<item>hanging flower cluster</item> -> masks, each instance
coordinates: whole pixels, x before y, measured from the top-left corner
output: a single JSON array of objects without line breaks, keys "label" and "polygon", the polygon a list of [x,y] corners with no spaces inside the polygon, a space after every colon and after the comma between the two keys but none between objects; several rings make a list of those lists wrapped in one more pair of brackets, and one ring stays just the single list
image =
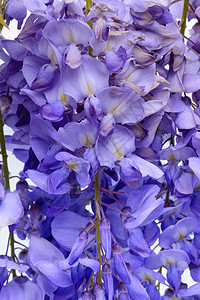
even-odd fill
[{"label": "hanging flower cluster", "polygon": [[[182,33],[177,22],[177,11],[182,11],[184,1],[156,0],[107,0],[103,1],[61,0],[9,0],[4,11],[7,24],[13,19],[17,20],[20,33],[14,41],[0,37],[0,58],[3,62],[0,67],[0,102],[1,106],[0,133],[2,160],[0,190],[0,229],[9,225],[11,245],[11,258],[7,253],[0,258],[0,299],[40,300],[113,299],[154,300],[183,299],[187,300],[200,299],[200,112],[198,103],[200,99],[200,2],[195,0],[189,2],[188,19],[196,20],[186,44]],[[13,136],[6,136],[6,145],[24,165],[15,192],[10,192],[3,129],[3,122],[13,129]],[[182,276],[187,269],[188,274],[196,283],[188,287]],[[160,284],[165,284],[164,295],[160,291]],[[33,182],[34,186],[27,184],[27,178]],[[22,246],[27,238],[29,246]],[[15,253],[14,248],[19,246],[20,250]]]}]

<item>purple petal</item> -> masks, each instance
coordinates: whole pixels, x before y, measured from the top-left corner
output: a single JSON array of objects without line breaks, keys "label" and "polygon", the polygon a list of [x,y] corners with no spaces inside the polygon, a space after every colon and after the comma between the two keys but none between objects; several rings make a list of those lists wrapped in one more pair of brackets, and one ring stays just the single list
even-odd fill
[{"label": "purple petal", "polygon": [[116,79],[120,81],[125,83],[125,85],[131,87],[137,93],[140,95],[142,94],[142,96],[146,95],[152,88],[155,80],[155,63],[145,68],[135,67],[133,63],[132,59],[128,60],[127,60],[121,72],[117,75],[116,74]]},{"label": "purple petal", "polygon": [[108,114],[102,118],[100,123],[99,126],[99,133],[104,137],[105,137],[110,134],[111,134],[114,128],[115,122],[115,120],[112,114]]},{"label": "purple petal", "polygon": [[71,278],[68,273],[61,271],[57,266],[57,264],[49,262],[46,260],[42,261],[40,261],[35,264],[35,267],[37,267],[41,273],[42,273],[52,282],[58,286],[65,287],[71,286],[72,285],[72,281]]},{"label": "purple petal", "polygon": [[90,166],[88,162],[79,157],[77,157],[66,152],[60,152],[54,157],[59,161],[65,161],[65,164],[69,167],[67,168],[71,169],[75,172],[78,183],[83,187],[87,186],[90,183],[91,179],[89,174],[89,170]]},{"label": "purple petal", "polygon": [[28,278],[24,276],[19,276],[21,277],[17,277],[6,285],[2,287],[0,294],[0,298],[3,300],[4,299],[27,299],[31,300],[40,299],[44,299],[45,295],[45,294],[40,288],[37,284],[32,281],[28,280]]},{"label": "purple petal", "polygon": [[43,65],[47,63],[47,61],[37,56],[33,55],[28,55],[30,56],[26,56],[23,62],[22,72],[24,76],[25,79],[30,87],[32,87],[31,86],[33,82],[36,78],[40,69]]},{"label": "purple petal", "polygon": [[177,270],[174,266],[169,266],[167,273],[167,278],[170,285],[173,289],[174,290],[176,295],[177,295],[179,289],[181,284],[181,271]]},{"label": "purple petal", "polygon": [[47,183],[48,175],[44,173],[42,173],[36,170],[28,170],[28,175],[30,179],[31,179],[33,183],[35,183],[38,187],[47,192],[48,190]]},{"label": "purple petal", "polygon": [[46,260],[48,262],[57,263],[58,260],[60,260],[64,259],[64,256],[60,250],[50,242],[47,240],[43,238],[36,236],[32,235],[30,239],[30,244],[28,252],[28,258],[33,266],[34,266],[40,261],[44,261]]},{"label": "purple petal", "polygon": [[93,290],[95,297],[96,300],[106,300],[106,298],[104,292],[103,285],[101,284],[96,283],[93,288]]},{"label": "purple petal", "polygon": [[139,170],[136,169],[134,164],[131,159],[124,157],[119,164],[120,166],[120,174],[121,178],[128,186],[132,187],[132,186],[134,187],[135,182],[141,179],[142,175]]},{"label": "purple petal", "polygon": [[1,182],[0,185],[0,198],[4,198],[5,194],[5,191],[3,186]]},{"label": "purple petal", "polygon": [[60,286],[66,287],[71,285],[72,283],[70,275],[64,272],[57,268],[57,262],[64,259],[62,252],[51,243],[45,239],[35,236],[31,236],[29,249],[28,254],[28,260],[31,264],[33,266],[40,270],[48,279],[57,285]]},{"label": "purple petal", "polygon": [[[90,220],[90,218],[88,217],[83,217],[74,212],[70,211],[64,211],[55,217],[51,224],[52,230],[52,234],[56,241],[65,249],[69,251],[71,251],[71,249],[80,231],[84,229],[87,224]],[[68,232],[68,234],[65,233]]]},{"label": "purple petal", "polygon": [[199,91],[200,79],[200,74],[184,74],[183,79],[183,85],[185,89],[185,92],[188,93],[192,93],[197,91],[198,89]]},{"label": "purple petal", "polygon": [[119,55],[118,53],[113,50],[115,49],[111,49],[107,54],[105,60],[107,66],[109,71],[112,73],[115,73],[119,71],[123,66],[125,61],[123,57],[124,56]]},{"label": "purple petal", "polygon": [[72,247],[70,254],[68,258],[68,261],[70,265],[74,264],[78,259],[81,255],[85,247],[88,240],[88,233],[86,231],[82,231],[79,235],[77,239]]},{"label": "purple petal", "polygon": [[5,195],[4,199],[0,199],[0,228],[3,228],[10,225],[18,223],[18,222],[23,215],[24,214],[24,210],[21,201],[17,192],[6,192]]},{"label": "purple petal", "polygon": [[119,244],[114,244],[112,248],[113,248],[113,256],[115,269],[117,273],[121,280],[127,284],[130,284],[131,282],[131,277],[125,262],[124,259],[121,247]]},{"label": "purple petal", "polygon": [[23,45],[16,41],[8,40],[4,40],[3,39],[2,44],[11,57],[12,58],[17,61],[23,61],[23,60],[27,54],[28,51],[26,49]]},{"label": "purple petal", "polygon": [[57,70],[57,66],[46,64],[41,67],[36,77],[33,81],[31,85],[31,89],[37,91],[42,91],[49,88],[53,84],[55,72]]},{"label": "purple petal", "polygon": [[40,1],[42,0],[34,0],[34,2],[31,0],[23,0],[23,2],[26,7],[29,11],[32,11],[30,12],[37,10],[35,11],[41,10],[39,11],[43,11],[48,7],[45,5],[45,1],[44,0]]},{"label": "purple petal", "polygon": [[26,13],[26,9],[23,3],[19,1],[11,0],[6,4],[5,13],[12,18],[19,20],[23,20],[26,16],[27,12]]},{"label": "purple petal", "polygon": [[44,119],[48,120],[52,122],[57,122],[63,119],[63,114],[65,110],[65,108],[61,101],[55,101],[55,102],[51,104],[47,104],[40,107],[40,113]]},{"label": "purple petal", "polygon": [[178,192],[182,194],[189,195],[187,194],[192,194],[193,192],[193,185],[192,178],[193,180],[193,175],[189,173],[182,173],[182,175],[177,179],[175,183],[175,187]]},{"label": "purple petal", "polygon": [[71,69],[71,68],[67,66],[63,68],[62,78],[63,86],[63,90],[66,94],[71,96],[78,102],[82,102],[85,97],[91,96],[96,94],[100,90],[108,86],[108,79],[109,75],[108,71],[106,67],[102,62],[87,55],[82,55],[82,62],[81,66],[75,69]]},{"label": "purple petal", "polygon": [[162,177],[163,175],[163,173],[158,167],[151,163],[145,160],[140,157],[133,154],[129,157],[129,158],[133,160],[133,163],[137,165],[138,168],[142,175],[142,177],[144,177],[148,175],[153,178],[156,179],[158,179]]},{"label": "purple petal", "polygon": [[200,293],[200,283],[197,283],[195,284],[190,287],[186,289],[180,289],[179,292],[180,296],[184,297],[188,297],[194,295],[199,295]]},{"label": "purple petal", "polygon": [[65,55],[65,59],[64,63],[68,65],[70,68],[74,69],[78,68],[81,64],[82,63],[81,60],[81,54],[77,47],[71,44],[68,49],[66,54]]},{"label": "purple petal", "polygon": [[92,118],[90,119],[85,119],[82,123],[70,122],[72,123],[67,123],[64,128],[60,127],[58,131],[59,143],[60,141],[61,145],[68,149],[72,151],[74,151],[82,146],[89,147],[91,147],[95,142],[97,134],[97,121]]},{"label": "purple petal", "polygon": [[192,232],[197,232],[195,231],[199,228],[197,220],[194,218],[187,217],[177,222],[176,225],[172,225],[168,227],[164,230],[160,236],[160,246],[164,248],[170,248],[171,244],[180,241]]},{"label": "purple petal", "polygon": [[83,127],[81,123],[72,122],[67,124],[66,124],[64,128],[62,127],[59,128],[58,133],[59,141],[61,144],[63,146],[68,149],[72,151],[74,151],[82,146],[79,136],[84,136],[84,131]]},{"label": "purple petal", "polygon": [[191,107],[187,105],[186,105],[185,109],[177,114],[177,116],[175,122],[177,127],[181,129],[191,129],[195,127],[196,127],[196,121],[195,123],[194,113]]},{"label": "purple petal", "polygon": [[166,250],[162,251],[158,254],[152,253],[151,256],[146,259],[145,263],[145,267],[149,269],[156,269],[163,265],[167,266],[172,265],[176,266],[177,269],[181,271],[182,271],[188,268],[188,264],[190,263],[190,260],[188,256],[185,251],[181,250],[171,249],[170,250]]},{"label": "purple petal", "polygon": [[133,299],[137,299],[150,300],[150,299],[145,289],[142,284],[141,284],[139,280],[135,275],[131,274],[131,282],[127,287],[128,292],[132,300]]},{"label": "purple petal", "polygon": [[83,253],[79,259],[79,262],[85,266],[86,266],[92,269],[95,273],[98,272],[99,269],[101,265],[96,259],[93,259],[89,258]]},{"label": "purple petal", "polygon": [[149,257],[151,253],[151,251],[148,245],[143,236],[142,230],[140,228],[136,228],[136,229],[131,230],[127,243],[131,250],[135,252],[139,255],[145,258]]},{"label": "purple petal", "polygon": [[189,166],[197,177],[200,179],[200,158],[198,157],[191,157],[187,160],[189,161]]},{"label": "purple petal", "polygon": [[68,208],[69,202],[69,195],[67,194],[63,194],[65,195],[58,196],[53,200],[48,208],[47,212],[47,216],[50,217],[54,217],[60,213],[67,208]]},{"label": "purple petal", "polygon": [[90,39],[92,35],[92,32],[89,26],[84,22],[78,20],[72,19],[64,19],[66,20],[48,22],[43,31],[43,36],[53,43],[54,44],[58,46],[66,46],[66,44],[72,44],[76,45],[81,44],[85,46],[87,46],[89,41],[89,37]]},{"label": "purple petal", "polygon": [[2,256],[0,258],[0,267],[3,268],[5,267],[9,269],[14,269],[20,272],[21,273],[26,272],[29,267],[30,266],[28,266],[21,264],[21,265],[16,263],[12,260],[13,259],[9,257],[1,258]]},{"label": "purple petal", "polygon": [[104,264],[102,267],[102,275],[104,282],[106,293],[108,297],[108,300],[112,300],[113,298],[113,290],[114,292],[113,283],[113,278],[111,268],[108,264]]},{"label": "purple petal", "polygon": [[111,258],[111,239],[110,226],[110,222],[108,218],[104,218],[102,219],[101,219],[100,223],[101,241],[103,248],[105,252],[106,257],[109,261]]},{"label": "purple petal", "polygon": [[97,97],[100,101],[103,107],[103,111],[108,114],[110,114],[109,113],[113,115],[117,123],[126,124],[134,124],[141,120],[143,116],[144,112],[142,105],[143,100],[134,92],[129,88],[110,87],[104,89],[97,94]]},{"label": "purple petal", "polygon": [[112,134],[106,137],[103,137],[99,136],[96,143],[96,154],[101,166],[107,166],[111,168],[113,168],[115,164],[116,161],[120,161],[123,156],[131,154],[135,149],[135,138],[132,132],[128,129],[122,126],[118,125],[116,125]]},{"label": "purple petal", "polygon": [[94,31],[96,39],[101,42],[104,41],[106,41],[108,37],[109,29],[109,28],[106,21],[102,18],[100,18],[95,22],[94,27]]}]

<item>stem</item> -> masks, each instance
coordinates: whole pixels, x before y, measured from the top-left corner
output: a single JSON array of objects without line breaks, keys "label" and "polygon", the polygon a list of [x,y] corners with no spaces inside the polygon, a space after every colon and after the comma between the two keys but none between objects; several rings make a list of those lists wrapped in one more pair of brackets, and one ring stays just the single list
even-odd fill
[{"label": "stem", "polygon": [[200,47],[194,42],[189,38],[184,35],[184,39],[185,38],[193,44],[196,48],[200,50]]},{"label": "stem", "polygon": [[108,204],[101,201],[101,205],[106,206],[116,211],[120,214],[121,214],[126,217],[128,217],[128,215],[127,215],[121,211],[114,207]]},{"label": "stem", "polygon": [[168,185],[167,187],[166,196],[165,201],[165,205],[169,205],[169,199],[170,189]]},{"label": "stem", "polygon": [[7,159],[8,156],[6,150],[5,142],[5,138],[3,130],[4,123],[2,119],[1,110],[0,111],[0,137],[1,151],[3,162],[3,173],[5,181],[5,189],[6,189],[10,190],[9,177],[9,173]]},{"label": "stem", "polygon": [[122,204],[117,198],[113,196],[108,192],[105,190],[101,188],[100,189],[100,190],[111,198],[115,200],[117,203],[123,207],[124,207],[126,206]]},{"label": "stem", "polygon": [[180,32],[183,36],[185,31],[186,25],[186,20],[188,11],[189,1],[190,0],[184,0],[183,13],[182,11],[181,26]]},{"label": "stem", "polygon": [[92,0],[86,0],[86,14],[88,14],[90,10],[90,9],[92,6],[93,5]]},{"label": "stem", "polygon": [[[3,163],[3,174],[5,181],[4,189],[10,190],[9,175],[8,165],[7,160],[8,155],[7,154],[5,142],[5,138],[3,129],[4,123],[2,118],[1,109],[0,110],[0,138],[1,152]],[[10,235],[11,257],[13,257],[12,258],[15,263],[14,245],[14,236],[12,232]],[[13,278],[16,277],[16,273],[14,269],[12,270]]]},{"label": "stem", "polygon": [[[158,291],[160,291],[160,283],[159,281],[157,285]],[[161,266],[158,271],[161,275],[162,273],[162,266]]]},{"label": "stem", "polygon": [[[92,0],[86,0],[86,15],[89,13],[90,9],[93,5],[93,4]],[[92,50],[93,50],[91,46],[89,45],[88,49],[89,51],[89,55],[92,56]],[[92,30],[93,28],[93,26],[90,20],[89,22],[88,20],[87,24],[89,25]]]},{"label": "stem", "polygon": [[[100,242],[101,244],[100,226],[100,211],[99,207],[100,199],[100,193],[99,176],[99,169],[95,176],[95,183],[94,187],[95,195],[94,201],[95,199],[96,217],[97,221],[96,222],[96,234],[97,252],[97,257],[98,261],[102,264],[101,253]],[[98,272],[98,283],[101,283],[101,267]]]}]

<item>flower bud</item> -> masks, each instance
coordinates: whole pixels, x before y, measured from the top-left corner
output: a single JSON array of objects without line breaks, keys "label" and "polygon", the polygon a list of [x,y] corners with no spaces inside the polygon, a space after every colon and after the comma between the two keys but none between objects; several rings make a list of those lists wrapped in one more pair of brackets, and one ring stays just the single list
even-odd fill
[{"label": "flower bud", "polygon": [[108,300],[112,300],[113,298],[113,278],[111,269],[109,264],[104,264],[102,267],[102,275],[104,283],[107,296],[107,298]]},{"label": "flower bud", "polygon": [[105,294],[104,291],[103,286],[102,284],[98,284],[98,283],[94,285],[93,290],[95,297],[96,300],[106,300]]},{"label": "flower bud", "polygon": [[122,249],[120,245],[120,244],[115,243],[112,248],[113,250],[114,265],[115,267],[116,272],[120,278],[124,283],[129,284],[131,283],[130,275],[123,256]]},{"label": "flower bud", "polygon": [[121,212],[124,213],[119,216],[123,222],[124,222],[126,218],[124,215],[122,215],[125,214],[127,215],[127,216],[131,214],[132,211],[130,206],[126,206],[122,208]]},{"label": "flower bud", "polygon": [[71,252],[68,258],[68,261],[70,265],[74,264],[78,259],[82,253],[87,242],[88,238],[88,233],[85,231],[81,231],[83,232],[80,232],[78,237],[73,246],[71,250]]},{"label": "flower bud", "polygon": [[119,299],[120,300],[129,300],[131,299],[126,288],[125,284],[122,282],[120,282],[118,286],[119,296],[118,295]]},{"label": "flower bud", "polygon": [[111,239],[110,226],[110,222],[108,218],[102,218],[100,222],[101,239],[102,246],[105,251],[106,257],[109,261],[111,258]]},{"label": "flower bud", "polygon": [[81,298],[78,299],[85,300],[89,300],[93,299],[93,294],[90,292],[86,292],[88,291],[84,292],[81,294]]}]

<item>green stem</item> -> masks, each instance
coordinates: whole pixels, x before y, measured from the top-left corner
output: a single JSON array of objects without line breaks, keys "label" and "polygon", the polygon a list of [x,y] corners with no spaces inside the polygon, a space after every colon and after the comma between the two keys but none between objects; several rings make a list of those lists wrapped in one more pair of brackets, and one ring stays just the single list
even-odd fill
[{"label": "green stem", "polygon": [[5,142],[5,138],[3,128],[4,124],[2,119],[1,110],[0,111],[0,137],[1,151],[3,163],[3,173],[5,181],[5,189],[6,189],[10,190],[9,177],[9,173],[7,159],[8,156],[6,150]]},{"label": "green stem", "polygon": [[185,31],[186,25],[187,14],[188,12],[189,0],[184,0],[183,13],[182,11],[181,26],[180,32],[183,36]]},{"label": "green stem", "polygon": [[[3,174],[5,181],[4,189],[10,190],[9,175],[8,165],[7,158],[8,157],[6,149],[4,132],[3,129],[4,123],[2,118],[1,109],[0,110],[0,138],[1,152],[3,163]],[[14,237],[13,233],[11,233],[10,240],[11,252],[11,256],[14,262],[15,262],[14,245]],[[16,277],[16,273],[14,269],[12,270],[13,278]]]},{"label": "green stem", "polygon": [[[158,291],[160,291],[160,283],[159,281],[157,285]],[[162,273],[162,266],[161,266],[158,271],[161,275]]]},{"label": "green stem", "polygon": [[[100,193],[99,176],[99,169],[97,173],[95,176],[95,184],[94,188],[95,194],[95,199],[96,217],[97,221],[96,222],[96,234],[97,252],[97,257],[98,261],[102,264],[101,254],[101,250],[100,246],[101,242],[100,227],[100,211],[99,207],[100,203]],[[101,283],[101,267],[98,272],[98,283]]]},{"label": "green stem", "polygon": [[92,6],[93,5],[92,0],[86,0],[86,14],[88,14],[90,10],[90,9]]},{"label": "green stem", "polygon": [[[93,5],[93,4],[92,0],[86,0],[86,15],[89,13],[90,9]],[[93,50],[91,46],[89,46],[89,55],[92,56],[92,50]],[[90,20],[89,22],[88,20],[87,24],[91,27],[89,28],[93,29],[93,26]]]}]

